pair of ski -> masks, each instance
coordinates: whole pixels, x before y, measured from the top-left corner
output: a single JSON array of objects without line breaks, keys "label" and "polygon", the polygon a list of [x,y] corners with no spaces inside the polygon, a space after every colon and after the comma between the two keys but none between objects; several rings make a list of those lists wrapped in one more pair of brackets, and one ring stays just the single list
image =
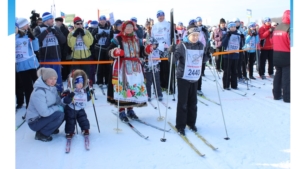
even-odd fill
[{"label": "pair of ski", "polygon": [[[202,157],[206,156],[205,155],[205,154],[202,153],[191,143],[187,137],[187,136],[179,134],[178,135],[195,151],[195,152]],[[210,143],[202,136],[197,132],[193,132],[195,131],[192,132],[201,140],[209,147],[213,150],[214,150],[214,151],[218,149],[218,148],[215,147]],[[168,122],[168,124],[172,127],[174,131],[178,131],[177,130],[172,123]]]},{"label": "pair of ski", "polygon": [[[89,135],[84,135],[84,145],[86,150],[89,150]],[[69,153],[70,151],[71,146],[71,142],[72,138],[67,138],[66,149],[66,153]]]},{"label": "pair of ski", "polygon": [[[220,106],[220,103],[217,102],[210,99],[203,95],[197,94],[197,95],[206,100],[212,103],[216,104]],[[199,102],[207,106],[209,105],[204,102],[198,99]]]},{"label": "pair of ski", "polygon": [[[166,130],[162,128],[156,126],[148,123],[139,119],[133,119],[131,120],[136,121],[145,125],[149,126],[158,130],[164,131],[166,132],[170,132],[170,128],[169,130]],[[128,125],[131,129],[141,137],[145,139],[147,139],[150,137],[148,136],[143,135],[139,130],[138,130],[129,122],[122,122]],[[119,117],[117,113],[113,112],[112,112],[115,116]]]}]

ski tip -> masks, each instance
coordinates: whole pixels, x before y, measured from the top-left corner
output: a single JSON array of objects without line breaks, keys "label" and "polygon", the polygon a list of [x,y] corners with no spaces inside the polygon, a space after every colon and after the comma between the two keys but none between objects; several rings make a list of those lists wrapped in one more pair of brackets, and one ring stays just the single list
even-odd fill
[{"label": "ski tip", "polygon": [[148,136],[146,137],[144,138],[147,139],[150,137]]}]

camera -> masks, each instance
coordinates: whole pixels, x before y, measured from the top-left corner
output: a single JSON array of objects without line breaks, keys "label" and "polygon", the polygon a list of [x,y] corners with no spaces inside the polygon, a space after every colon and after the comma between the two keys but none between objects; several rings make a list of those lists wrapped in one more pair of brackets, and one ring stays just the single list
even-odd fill
[{"label": "camera", "polygon": [[37,26],[37,20],[40,16],[40,14],[35,12],[35,10],[32,10],[31,12],[32,16],[30,18],[31,21],[30,28],[33,29]]}]

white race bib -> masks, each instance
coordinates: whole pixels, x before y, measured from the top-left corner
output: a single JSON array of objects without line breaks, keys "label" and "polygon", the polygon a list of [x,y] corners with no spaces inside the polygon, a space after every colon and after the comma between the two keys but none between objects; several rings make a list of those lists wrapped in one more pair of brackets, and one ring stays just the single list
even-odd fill
[{"label": "white race bib", "polygon": [[75,48],[74,46],[75,51],[80,50],[87,50],[88,49],[85,44],[83,40],[81,35],[78,35],[76,39],[76,41]]},{"label": "white race bib", "polygon": [[148,57],[149,61],[148,59],[148,63],[149,67],[151,67],[153,63],[153,66],[158,64],[160,62],[159,58],[160,58],[159,54],[159,50],[153,50]]},{"label": "white race bib", "polygon": [[47,35],[43,41],[42,43],[42,47],[48,47],[46,46],[50,47],[48,46],[54,46],[58,45],[58,41],[56,37],[54,36],[52,32],[48,34]]},{"label": "white race bib", "polygon": [[[228,44],[228,46],[227,51],[234,50],[239,50],[240,46],[240,37],[241,36],[237,35],[232,34],[230,37]],[[238,51],[234,53],[239,53]]]},{"label": "white race bib", "polygon": [[203,50],[196,50],[186,49],[186,46],[182,43],[185,49],[186,53],[186,58],[185,63],[184,74],[182,78],[186,80],[191,80],[195,81],[199,80],[199,79],[201,75],[202,64],[203,56]]},{"label": "white race bib", "polygon": [[33,56],[29,56],[28,50],[29,40],[26,38],[17,38],[16,41],[16,62],[21,62],[28,59],[32,57]]},{"label": "white race bib", "polygon": [[99,26],[98,28],[98,34],[102,34],[104,31],[107,35],[107,37],[103,37],[102,37],[98,40],[98,44],[102,46],[106,44],[106,42],[108,35],[109,37],[110,32],[110,28],[108,29],[101,29]]}]

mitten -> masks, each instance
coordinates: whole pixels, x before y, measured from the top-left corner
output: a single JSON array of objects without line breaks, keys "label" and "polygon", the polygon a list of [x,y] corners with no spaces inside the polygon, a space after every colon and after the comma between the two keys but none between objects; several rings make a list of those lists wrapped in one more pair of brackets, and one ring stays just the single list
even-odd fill
[{"label": "mitten", "polygon": [[32,31],[28,31],[27,34],[30,39],[33,40],[35,39],[34,35],[30,32]]},{"label": "mitten", "polygon": [[66,104],[70,104],[72,101],[75,94],[76,93],[72,92],[64,98],[63,102]]},{"label": "mitten", "polygon": [[145,49],[146,53],[150,54],[153,50],[153,46],[151,45],[147,45]]},{"label": "mitten", "polygon": [[116,57],[120,56],[124,56],[124,50],[123,50],[119,48],[115,48],[113,52],[113,55]]},{"label": "mitten", "polygon": [[73,36],[76,37],[77,37],[79,33],[79,29],[78,28],[74,31]]}]

